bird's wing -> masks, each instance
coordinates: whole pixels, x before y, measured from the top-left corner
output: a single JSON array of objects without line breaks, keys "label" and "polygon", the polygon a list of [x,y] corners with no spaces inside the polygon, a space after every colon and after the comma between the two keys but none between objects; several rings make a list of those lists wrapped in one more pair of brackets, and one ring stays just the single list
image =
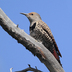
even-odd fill
[{"label": "bird's wing", "polygon": [[62,57],[62,56],[59,50],[54,38],[50,29],[46,23],[45,23],[41,20],[38,22],[44,30],[51,38],[54,44],[56,50],[58,54],[58,55]]}]

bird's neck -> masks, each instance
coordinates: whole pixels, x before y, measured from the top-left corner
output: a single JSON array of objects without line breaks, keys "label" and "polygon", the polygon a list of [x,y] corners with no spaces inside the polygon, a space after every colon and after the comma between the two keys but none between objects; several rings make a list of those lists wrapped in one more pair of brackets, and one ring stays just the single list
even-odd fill
[{"label": "bird's neck", "polygon": [[30,21],[30,25],[34,24],[36,21],[32,21],[31,23]]},{"label": "bird's neck", "polygon": [[32,21],[31,20],[30,25],[34,25],[32,24],[39,22],[41,20],[36,20],[38,21]]}]

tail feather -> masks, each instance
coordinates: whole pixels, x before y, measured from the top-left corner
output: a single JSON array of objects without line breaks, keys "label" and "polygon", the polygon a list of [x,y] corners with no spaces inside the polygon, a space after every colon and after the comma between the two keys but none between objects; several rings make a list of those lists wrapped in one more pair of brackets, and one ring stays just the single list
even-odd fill
[{"label": "tail feather", "polygon": [[59,54],[57,54],[55,49],[53,49],[53,53],[52,53],[57,60],[62,67],[61,61],[60,63],[60,59],[58,55]]}]

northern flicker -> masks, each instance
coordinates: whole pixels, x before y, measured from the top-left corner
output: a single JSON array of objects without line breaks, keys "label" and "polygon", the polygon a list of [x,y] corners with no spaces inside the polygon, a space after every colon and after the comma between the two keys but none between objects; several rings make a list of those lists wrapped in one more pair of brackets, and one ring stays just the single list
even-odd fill
[{"label": "northern flicker", "polygon": [[[20,13],[24,15],[29,19],[30,23],[30,35],[34,38],[39,42],[43,42],[42,43],[54,56],[60,64],[61,66],[60,58],[61,56],[62,58],[62,56],[59,50],[54,38],[50,29],[46,23],[42,21],[42,20],[39,14],[35,12],[32,12],[27,14],[25,13]],[[60,57],[59,57],[59,56],[60,56]]]}]

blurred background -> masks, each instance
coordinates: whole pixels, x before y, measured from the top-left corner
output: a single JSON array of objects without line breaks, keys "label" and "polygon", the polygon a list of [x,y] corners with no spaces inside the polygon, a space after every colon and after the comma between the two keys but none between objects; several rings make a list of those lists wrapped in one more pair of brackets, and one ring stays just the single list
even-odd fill
[{"label": "blurred background", "polygon": [[[20,12],[28,13],[31,12],[35,12],[39,13],[42,19],[50,28],[52,32],[57,44],[62,55],[62,58],[60,58],[63,68],[65,71],[66,72],[71,72],[72,70],[72,0],[0,0],[0,7],[6,14],[16,25],[19,24],[19,27],[24,30],[28,35],[29,33],[29,26],[30,24],[28,20],[25,16],[21,15]],[[3,30],[1,26],[0,27],[0,72],[10,72],[10,68],[13,67],[13,72],[16,71],[22,70],[28,67],[28,64],[30,64],[32,68],[33,67],[37,66],[38,69],[44,72],[49,72],[48,70],[43,63],[41,63],[39,59],[35,56],[22,45],[20,44],[6,32]]]}]

